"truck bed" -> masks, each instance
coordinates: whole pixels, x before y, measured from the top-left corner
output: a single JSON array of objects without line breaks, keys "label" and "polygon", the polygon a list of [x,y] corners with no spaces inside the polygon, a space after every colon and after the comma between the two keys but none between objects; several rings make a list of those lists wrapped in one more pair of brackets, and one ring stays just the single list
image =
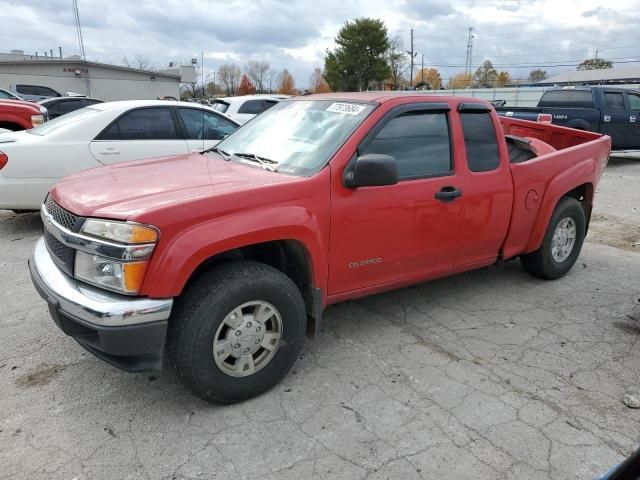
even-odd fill
[{"label": "truck bed", "polygon": [[[546,225],[556,203],[562,195],[578,186],[571,183],[581,178],[585,190],[596,186],[607,164],[611,143],[610,137],[596,133],[572,129],[551,124],[545,124],[510,118],[499,117],[509,148],[512,162],[510,166],[514,191],[513,206],[510,228],[502,250],[505,259],[520,253],[534,250],[537,246],[537,225]],[[522,161],[514,161],[515,152],[511,149],[514,144],[519,148],[529,148],[532,154]],[[539,201],[544,198],[554,198],[543,207]]]}]

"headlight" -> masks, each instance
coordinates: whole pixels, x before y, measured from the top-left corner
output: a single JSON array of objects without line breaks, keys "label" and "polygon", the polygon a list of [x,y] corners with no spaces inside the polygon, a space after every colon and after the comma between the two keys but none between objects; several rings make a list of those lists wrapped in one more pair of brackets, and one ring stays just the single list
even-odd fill
[{"label": "headlight", "polygon": [[48,111],[45,107],[41,106],[40,105],[39,109],[42,115],[46,116],[47,115]]},{"label": "headlight", "polygon": [[126,244],[152,243],[157,241],[158,237],[158,232],[155,228],[136,224],[113,221],[90,219],[84,223],[80,233],[100,238]]},{"label": "headlight", "polygon": [[[159,237],[159,231],[154,227],[131,223],[107,220],[87,219],[80,232],[84,235],[94,237],[110,243],[95,251],[102,254],[84,252],[80,250],[76,251],[74,274],[77,279],[104,288],[126,294],[138,294],[141,288],[147,268],[149,258]],[[127,255],[112,258],[108,248],[118,248],[127,250]],[[122,247],[117,247],[113,243],[122,244]],[[102,243],[96,240],[96,244]]]},{"label": "headlight", "polygon": [[35,127],[41,125],[44,123],[44,115],[40,114],[41,115],[32,115],[31,118],[31,122],[34,128]]},{"label": "headlight", "polygon": [[75,258],[75,277],[86,282],[97,286],[127,294],[134,294],[138,293],[142,285],[147,268],[148,262],[124,262],[79,251],[77,251]]}]

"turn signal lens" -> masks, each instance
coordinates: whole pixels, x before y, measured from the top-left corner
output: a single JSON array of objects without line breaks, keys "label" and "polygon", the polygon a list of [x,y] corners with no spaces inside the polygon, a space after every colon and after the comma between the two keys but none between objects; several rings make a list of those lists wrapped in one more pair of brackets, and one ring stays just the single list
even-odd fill
[{"label": "turn signal lens", "polygon": [[35,127],[36,127],[43,124],[45,120],[44,119],[44,115],[35,115],[31,116],[31,122],[34,128]]},{"label": "turn signal lens", "polygon": [[157,241],[158,236],[157,231],[151,228],[138,225],[134,225],[131,231],[130,242],[128,243],[151,243]]},{"label": "turn signal lens", "polygon": [[148,262],[136,262],[134,263],[127,263],[123,264],[123,270],[124,290],[129,293],[135,292],[136,293],[140,291],[146,273]]},{"label": "turn signal lens", "polygon": [[0,153],[0,170],[6,165],[8,161],[8,157],[5,153],[1,152]]}]

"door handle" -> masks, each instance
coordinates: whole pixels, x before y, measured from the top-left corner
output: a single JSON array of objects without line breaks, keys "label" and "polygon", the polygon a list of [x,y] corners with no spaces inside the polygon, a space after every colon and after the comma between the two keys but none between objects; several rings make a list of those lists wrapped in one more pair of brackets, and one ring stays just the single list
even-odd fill
[{"label": "door handle", "polygon": [[451,186],[445,186],[439,191],[435,193],[434,197],[439,200],[445,203],[451,202],[457,198],[462,196],[463,192],[455,187]]},{"label": "door handle", "polygon": [[120,153],[118,150],[112,149],[108,149],[98,152],[102,155],[116,155]]}]

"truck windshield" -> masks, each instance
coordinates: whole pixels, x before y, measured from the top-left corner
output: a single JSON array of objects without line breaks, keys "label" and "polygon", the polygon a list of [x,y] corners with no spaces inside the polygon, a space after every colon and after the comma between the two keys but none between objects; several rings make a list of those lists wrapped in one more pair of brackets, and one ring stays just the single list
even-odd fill
[{"label": "truck windshield", "polygon": [[240,128],[217,145],[218,149],[229,155],[231,160],[245,161],[247,156],[251,156],[268,159],[273,169],[279,172],[302,176],[311,176],[324,167],[329,160],[369,114],[374,109],[374,105],[330,100],[298,100],[279,103]]}]

